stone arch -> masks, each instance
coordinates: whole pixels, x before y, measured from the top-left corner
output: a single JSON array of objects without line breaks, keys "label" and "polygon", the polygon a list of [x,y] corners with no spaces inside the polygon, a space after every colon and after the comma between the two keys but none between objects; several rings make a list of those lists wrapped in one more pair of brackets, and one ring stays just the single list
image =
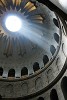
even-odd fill
[{"label": "stone arch", "polygon": [[28,92],[28,84],[27,83],[23,83],[21,86],[22,91],[21,89],[22,93],[21,95],[23,96],[27,94]]},{"label": "stone arch", "polygon": [[40,69],[39,64],[40,63],[36,62],[33,64],[33,68],[34,72],[38,71]]},{"label": "stone arch", "polygon": [[65,77],[67,76],[63,77],[61,83],[61,87],[65,100],[67,100],[67,77]]},{"label": "stone arch", "polygon": [[52,89],[50,93],[50,100],[59,100],[58,95],[56,89]]},{"label": "stone arch", "polygon": [[56,60],[56,64],[58,71],[61,70],[61,63],[60,65],[61,60],[59,56]]},{"label": "stone arch", "polygon": [[2,95],[0,93],[0,100],[2,100]]},{"label": "stone arch", "polygon": [[49,82],[51,82],[53,78],[53,74],[52,69],[48,69],[47,73],[48,81]]},{"label": "stone arch", "polygon": [[28,69],[25,67],[23,67],[21,71],[21,76],[28,75]]},{"label": "stone arch", "polygon": [[59,26],[58,22],[56,18],[53,18],[53,21],[55,25],[59,28]]},{"label": "stone arch", "polygon": [[63,42],[62,44],[62,50],[65,57],[67,57],[67,52],[65,51],[67,48],[65,48],[65,44]]},{"label": "stone arch", "polygon": [[3,68],[1,66],[0,68],[0,76],[2,76],[3,72]]},{"label": "stone arch", "polygon": [[40,90],[38,89],[42,88],[42,81],[41,77],[38,77],[35,81],[35,86],[36,90]]},{"label": "stone arch", "polygon": [[48,63],[49,59],[47,55],[45,55],[44,54],[43,59],[44,66]]},{"label": "stone arch", "polygon": [[56,33],[54,33],[54,38],[57,43],[59,43],[59,35]]},{"label": "stone arch", "polygon": [[8,77],[15,77],[15,70],[14,69],[10,69],[8,73]]},{"label": "stone arch", "polygon": [[42,97],[40,97],[36,100],[44,100],[44,98]]},{"label": "stone arch", "polygon": [[5,97],[9,97],[9,98],[13,96],[14,92],[13,89],[13,85],[10,84],[6,86],[5,93]]},{"label": "stone arch", "polygon": [[50,47],[50,51],[53,56],[56,50],[54,46],[52,44]]}]

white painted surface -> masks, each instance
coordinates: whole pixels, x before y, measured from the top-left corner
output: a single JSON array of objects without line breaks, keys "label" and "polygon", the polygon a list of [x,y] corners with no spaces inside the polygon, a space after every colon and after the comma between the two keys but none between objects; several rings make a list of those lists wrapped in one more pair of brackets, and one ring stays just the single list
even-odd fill
[{"label": "white painted surface", "polygon": [[67,14],[67,0],[49,0],[62,10]]}]

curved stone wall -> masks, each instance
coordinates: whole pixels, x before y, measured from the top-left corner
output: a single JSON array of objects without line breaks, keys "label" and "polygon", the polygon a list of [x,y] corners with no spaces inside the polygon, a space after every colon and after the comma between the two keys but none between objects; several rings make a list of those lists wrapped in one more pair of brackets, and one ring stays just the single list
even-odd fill
[{"label": "curved stone wall", "polygon": [[[22,97],[22,98],[26,96],[34,97],[34,100],[38,100],[41,97],[41,99],[49,100],[50,98],[50,92],[52,89],[56,89],[59,95],[59,99],[59,100],[64,100],[64,98],[62,94],[62,92],[59,93],[59,89],[61,92],[60,86],[59,85],[61,81],[60,79],[59,82],[51,89],[45,93],[44,93],[40,96],[38,97],[36,97],[39,92],[39,95],[42,91],[42,90],[46,91],[46,89],[45,88],[49,86],[51,83],[55,81],[56,77],[58,77],[60,74],[62,70],[66,60],[67,54],[66,50],[67,46],[66,41],[67,41],[65,28],[63,23],[62,23],[60,18],[58,18],[59,23],[60,27],[58,28],[56,17],[54,13],[53,12],[49,14],[51,15],[49,16],[48,17],[52,18],[52,25],[55,25],[56,29],[55,31],[53,26],[53,31],[50,32],[54,32],[53,33],[51,38],[49,33],[49,38],[47,39],[50,39],[53,44],[52,45],[48,44],[50,48],[50,45],[53,49],[48,49],[51,51],[50,54],[48,52],[48,57],[50,62],[51,62],[49,67],[45,68],[43,68],[47,66],[48,66],[48,62],[44,67],[43,58],[44,54],[45,53],[41,52],[39,53],[43,53],[42,56],[41,58],[40,56],[40,59],[38,59],[39,65],[37,69],[39,68],[39,70],[34,72],[33,67],[29,67],[32,66],[34,62],[33,63],[33,59],[35,60],[36,63],[36,59],[34,58],[39,58],[37,57],[37,56],[33,58],[31,59],[32,63],[27,68],[28,70],[26,71],[25,72],[29,75],[24,75],[22,78],[21,76],[22,65],[21,67],[19,62],[18,65],[16,60],[16,62],[17,66],[15,68],[14,66],[12,67],[10,65],[11,64],[5,63],[3,64],[3,63],[1,60],[0,65],[1,63],[4,65],[1,65],[0,68],[2,68],[4,69],[1,69],[0,74],[1,72],[0,81],[0,95],[4,98],[15,98]],[[8,77],[9,70],[11,69],[11,68],[15,69],[15,73],[12,74],[15,74],[15,77]],[[56,55],[57,56],[52,55],[55,53],[55,49],[56,48],[57,50]],[[47,21],[45,22],[49,22],[49,19],[47,18]],[[44,11],[43,12],[43,13],[48,11],[46,10]],[[51,29],[50,23],[49,23],[50,29]],[[54,19],[52,17],[54,14]],[[55,46],[55,47],[54,49],[54,45],[53,47],[54,44]],[[9,66],[11,67],[6,67],[8,66],[7,65]],[[34,76],[32,75],[33,73],[34,75]],[[61,34],[58,33],[60,32]],[[19,69],[18,67],[19,64]],[[18,79],[20,79],[21,77],[21,80]],[[62,99],[60,99],[61,98],[62,96]],[[41,6],[40,4],[39,6]],[[58,38],[59,36],[59,40]],[[28,73],[26,72],[28,71]],[[33,100],[32,98],[31,100]],[[42,12],[42,9],[41,10]],[[20,59],[19,60],[20,62]],[[24,69],[24,66],[23,67]]]}]

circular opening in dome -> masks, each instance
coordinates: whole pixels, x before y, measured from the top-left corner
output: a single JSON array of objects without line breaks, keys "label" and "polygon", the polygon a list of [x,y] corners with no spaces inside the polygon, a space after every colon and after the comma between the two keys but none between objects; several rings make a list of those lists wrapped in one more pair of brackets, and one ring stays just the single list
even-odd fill
[{"label": "circular opening in dome", "polygon": [[12,32],[16,32],[20,30],[21,28],[22,22],[21,24],[21,19],[19,17],[15,16],[8,16],[6,19],[5,24],[6,28],[10,31]]}]

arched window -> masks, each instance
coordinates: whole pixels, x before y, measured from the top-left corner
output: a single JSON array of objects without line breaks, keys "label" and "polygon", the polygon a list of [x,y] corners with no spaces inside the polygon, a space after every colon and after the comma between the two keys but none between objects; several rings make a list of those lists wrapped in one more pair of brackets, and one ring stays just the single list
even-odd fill
[{"label": "arched window", "polygon": [[34,72],[39,70],[40,69],[39,64],[38,62],[35,62],[33,66],[33,68]]},{"label": "arched window", "polygon": [[0,100],[2,99],[2,96],[0,94]]},{"label": "arched window", "polygon": [[47,55],[44,55],[43,58],[43,62],[45,66],[48,62],[49,60],[49,59]]},{"label": "arched window", "polygon": [[52,89],[50,95],[50,100],[60,100],[58,98],[57,91],[54,89]]},{"label": "arched window", "polygon": [[50,47],[50,51],[52,54],[53,56],[56,50],[54,46],[52,44]]},{"label": "arched window", "polygon": [[10,69],[8,73],[8,77],[15,77],[15,70],[14,69]]},{"label": "arched window", "polygon": [[44,100],[44,98],[42,97],[40,97],[36,100]]},{"label": "arched window", "polygon": [[0,67],[0,76],[2,76],[3,72],[3,68]]},{"label": "arched window", "polygon": [[61,86],[62,90],[65,100],[67,100],[67,77],[66,76],[64,77],[63,78],[61,82]]},{"label": "arched window", "polygon": [[22,68],[21,72],[21,76],[28,75],[28,70],[25,66],[24,68]]},{"label": "arched window", "polygon": [[53,18],[53,21],[55,25],[59,28],[59,26],[58,22],[56,18]]},{"label": "arched window", "polygon": [[57,43],[59,43],[59,35],[56,33],[54,33],[54,38]]}]

